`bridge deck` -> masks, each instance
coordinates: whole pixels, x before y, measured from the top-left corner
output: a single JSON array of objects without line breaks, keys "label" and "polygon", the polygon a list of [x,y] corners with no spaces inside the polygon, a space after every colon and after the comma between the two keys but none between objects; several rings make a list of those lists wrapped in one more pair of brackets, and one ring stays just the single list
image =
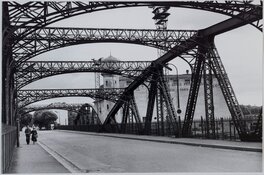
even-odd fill
[{"label": "bridge deck", "polygon": [[[51,172],[60,172],[65,173],[65,169],[61,168],[61,162],[71,172],[163,172],[260,172],[262,163],[261,161],[262,157],[261,150],[261,143],[236,142],[230,141],[217,141],[194,139],[180,139],[163,137],[143,136],[130,135],[124,134],[120,135],[116,134],[104,134],[70,131],[39,131],[39,140],[37,145],[25,145],[25,136],[21,132],[21,148],[16,149],[15,155],[23,155],[23,157],[15,156],[13,162],[11,169],[11,173],[28,173],[31,168],[32,173]],[[26,159],[32,160],[32,148],[37,149],[40,156],[34,156],[34,162]],[[53,164],[49,163],[54,155],[59,162],[54,161]],[[181,144],[167,144],[172,142]],[[206,147],[194,146],[195,145],[201,145]],[[226,149],[218,149],[219,146]],[[41,163],[44,166],[37,166]],[[193,146],[185,145],[183,144],[189,144]],[[187,166],[185,162],[189,162]],[[41,147],[47,151],[42,150]],[[53,156],[48,156],[50,154]]]}]

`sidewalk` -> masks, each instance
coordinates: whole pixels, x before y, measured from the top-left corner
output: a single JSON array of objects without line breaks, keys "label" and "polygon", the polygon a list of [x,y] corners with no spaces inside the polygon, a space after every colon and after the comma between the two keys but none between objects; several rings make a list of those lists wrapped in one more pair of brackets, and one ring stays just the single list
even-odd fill
[{"label": "sidewalk", "polygon": [[37,143],[34,146],[32,142],[28,145],[27,146],[24,134],[25,133],[20,133],[20,147],[14,149],[14,152],[10,168],[9,169],[8,173],[21,173],[25,174],[32,173],[70,173],[69,171],[52,156],[47,152]]},{"label": "sidewalk", "polygon": [[102,133],[84,132],[78,131],[60,130],[63,132],[78,132],[82,134],[85,134],[98,136],[113,137],[118,138],[129,139],[145,141],[159,142],[164,143],[177,144],[181,144],[193,146],[197,146],[213,148],[228,149],[234,150],[245,151],[262,152],[262,143],[258,142],[242,142],[238,141],[220,140],[207,139],[187,138],[174,138],[163,136],[165,137],[159,136],[154,136],[138,135],[122,134],[106,133]]}]

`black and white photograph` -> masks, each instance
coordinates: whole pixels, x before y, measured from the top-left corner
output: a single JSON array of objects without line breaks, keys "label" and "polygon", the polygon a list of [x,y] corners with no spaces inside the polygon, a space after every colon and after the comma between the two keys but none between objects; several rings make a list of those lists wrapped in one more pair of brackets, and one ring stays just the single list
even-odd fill
[{"label": "black and white photograph", "polygon": [[160,0],[132,1],[128,0],[118,1],[55,1],[49,0],[41,1],[15,0],[13,1],[1,1],[2,48],[1,71],[1,116],[2,123],[1,170],[2,174],[114,174],[153,174],[241,173],[254,174],[263,172],[262,136],[263,96],[263,0],[180,0],[164,1]]}]

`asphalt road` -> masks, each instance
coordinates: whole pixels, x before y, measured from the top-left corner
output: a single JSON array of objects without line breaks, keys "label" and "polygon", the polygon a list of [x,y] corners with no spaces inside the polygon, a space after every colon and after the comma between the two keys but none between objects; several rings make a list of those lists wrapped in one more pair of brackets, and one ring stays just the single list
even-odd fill
[{"label": "asphalt road", "polygon": [[73,164],[81,169],[85,172],[152,172],[261,172],[262,166],[262,153],[256,152],[229,150],[191,146],[163,143],[158,143],[146,141],[132,140],[99,136],[96,136],[59,131],[39,131],[39,141],[47,146],[69,161]]}]

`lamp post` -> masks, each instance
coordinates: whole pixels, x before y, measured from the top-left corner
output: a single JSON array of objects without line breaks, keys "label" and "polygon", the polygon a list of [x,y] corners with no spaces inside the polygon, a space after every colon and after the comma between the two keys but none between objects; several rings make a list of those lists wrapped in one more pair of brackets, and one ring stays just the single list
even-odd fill
[{"label": "lamp post", "polygon": [[[172,65],[176,70],[176,79],[177,85],[176,83],[177,87],[177,111],[179,123],[179,137],[181,137],[181,120],[180,115],[182,111],[181,112],[180,106],[179,91],[179,80],[178,69],[174,64],[170,63],[168,63],[168,65]],[[171,69],[167,66],[169,69],[169,70],[173,70]]]}]

